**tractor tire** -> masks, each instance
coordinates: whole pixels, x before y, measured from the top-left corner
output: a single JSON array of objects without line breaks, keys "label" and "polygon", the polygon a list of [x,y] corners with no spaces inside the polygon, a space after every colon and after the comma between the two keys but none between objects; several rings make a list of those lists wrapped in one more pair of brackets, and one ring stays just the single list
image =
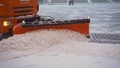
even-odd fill
[{"label": "tractor tire", "polygon": [[0,33],[0,41],[3,39],[3,35],[4,34]]}]

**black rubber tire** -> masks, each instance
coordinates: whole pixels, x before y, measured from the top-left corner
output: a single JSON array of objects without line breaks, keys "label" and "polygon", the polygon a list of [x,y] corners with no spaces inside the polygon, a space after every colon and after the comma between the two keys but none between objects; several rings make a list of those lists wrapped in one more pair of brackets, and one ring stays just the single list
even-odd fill
[{"label": "black rubber tire", "polygon": [[0,42],[3,38],[3,36],[1,35],[4,35],[0,33]]}]

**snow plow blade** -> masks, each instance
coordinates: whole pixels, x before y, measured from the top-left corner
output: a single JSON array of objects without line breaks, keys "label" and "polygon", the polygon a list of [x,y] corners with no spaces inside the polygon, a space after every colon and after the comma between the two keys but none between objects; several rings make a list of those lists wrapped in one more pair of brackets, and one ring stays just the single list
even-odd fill
[{"label": "snow plow blade", "polygon": [[89,27],[90,19],[75,19],[77,20],[72,20],[58,21],[46,21],[50,23],[42,23],[42,24],[39,22],[33,23],[31,24],[30,22],[26,23],[22,24],[24,23],[20,23],[16,25],[13,29],[13,34],[23,34],[23,33],[35,30],[42,29],[66,29],[76,31],[80,33],[86,35],[84,36],[89,36]]}]

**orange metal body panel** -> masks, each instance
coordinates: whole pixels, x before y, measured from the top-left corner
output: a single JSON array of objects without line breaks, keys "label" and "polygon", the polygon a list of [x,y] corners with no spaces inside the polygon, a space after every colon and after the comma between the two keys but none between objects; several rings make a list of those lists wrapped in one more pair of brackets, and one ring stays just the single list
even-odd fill
[{"label": "orange metal body panel", "polygon": [[36,9],[38,9],[38,5],[37,0],[0,0],[0,17],[8,17],[19,16],[31,14],[36,14],[38,10]]},{"label": "orange metal body panel", "polygon": [[[18,24],[18,20],[21,19],[19,16],[25,16],[22,18],[28,17],[25,15],[32,15],[37,13],[38,9],[38,4],[37,0],[0,0],[0,33],[5,34],[3,33],[8,33],[10,29],[11,31],[15,25]],[[10,21],[13,23],[11,25],[7,26],[3,26],[3,21]]]},{"label": "orange metal body panel", "polygon": [[14,27],[13,32],[13,34],[20,34],[31,31],[41,29],[66,29],[76,31],[81,33],[82,34],[87,35],[85,36],[89,35],[89,23],[85,23],[75,24],[68,24],[58,25],[44,26],[31,27],[27,28],[23,28],[21,23],[19,24],[18,24]]}]

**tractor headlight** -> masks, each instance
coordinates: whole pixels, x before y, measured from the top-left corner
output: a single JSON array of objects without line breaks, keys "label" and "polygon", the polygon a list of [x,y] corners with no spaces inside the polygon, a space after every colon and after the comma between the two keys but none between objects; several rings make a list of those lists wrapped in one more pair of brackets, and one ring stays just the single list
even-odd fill
[{"label": "tractor headlight", "polygon": [[90,19],[90,16],[88,16],[88,19]]},{"label": "tractor headlight", "polygon": [[24,25],[27,23],[23,20],[22,23]]},{"label": "tractor headlight", "polygon": [[3,21],[3,26],[6,26],[4,27],[11,25],[13,23],[10,21]]}]

